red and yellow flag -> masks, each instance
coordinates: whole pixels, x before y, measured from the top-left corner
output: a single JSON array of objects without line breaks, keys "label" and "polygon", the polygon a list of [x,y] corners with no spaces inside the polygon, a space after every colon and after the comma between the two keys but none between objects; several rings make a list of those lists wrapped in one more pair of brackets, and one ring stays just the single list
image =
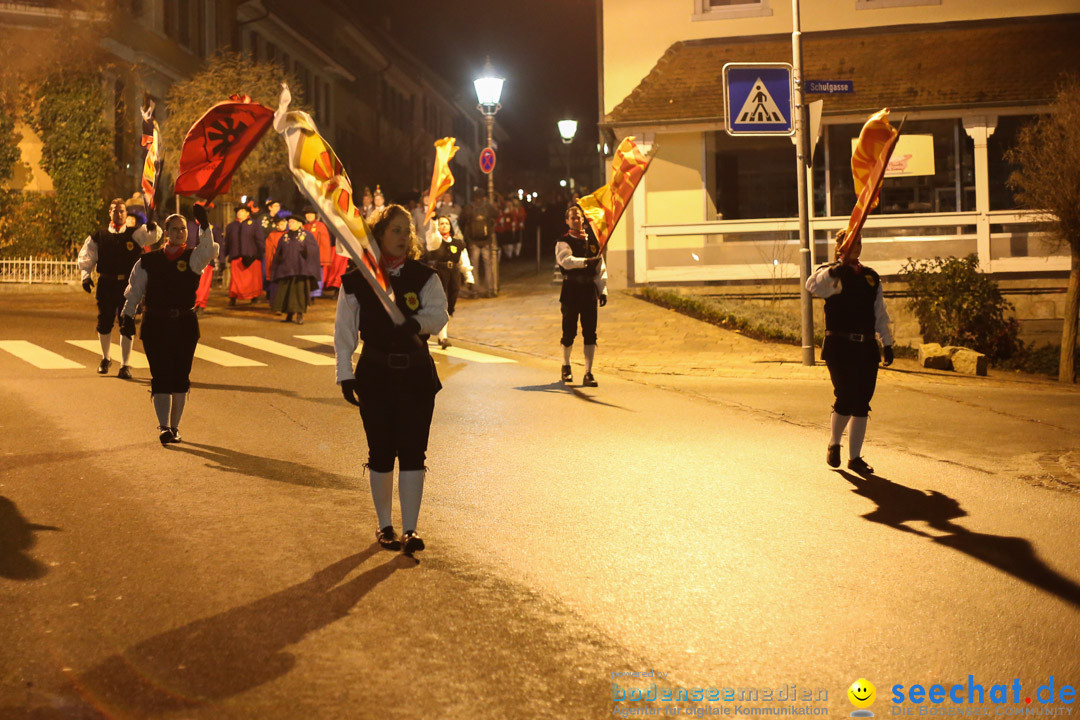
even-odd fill
[{"label": "red and yellow flag", "polygon": [[429,204],[425,216],[425,225],[431,220],[434,215],[438,198],[450,189],[454,183],[454,178],[449,168],[448,164],[459,149],[456,145],[456,140],[452,137],[446,137],[435,142],[436,157],[429,194]]},{"label": "red and yellow flag", "polygon": [[605,246],[651,161],[653,153],[645,154],[634,141],[632,135],[623,139],[616,151],[612,163],[612,176],[610,182],[588,195],[581,198],[578,202],[595,234],[602,250]]},{"label": "red and yellow flag", "polygon": [[156,207],[155,198],[157,184],[160,177],[163,165],[163,149],[159,126],[154,116],[155,105],[152,100],[148,100],[148,107],[141,109],[143,124],[141,143],[143,150],[143,170],[141,180],[141,187],[144,198],[144,206],[148,212]]},{"label": "red and yellow flag", "polygon": [[338,253],[351,258],[388,313],[395,324],[403,324],[404,317],[394,300],[388,277],[380,264],[379,248],[359,209],[355,205],[351,182],[342,164],[331,147],[319,133],[312,118],[306,112],[287,109],[292,99],[287,86],[283,85],[278,107],[273,119],[274,129],[283,136],[288,148],[289,169],[298,188],[318,211],[328,228],[337,238]]},{"label": "red and yellow flag", "polygon": [[861,130],[859,139],[852,156],[851,165],[857,200],[850,218],[844,242],[840,249],[841,254],[846,251],[853,239],[860,233],[869,212],[877,206],[884,174],[899,136],[899,131],[891,126],[888,120],[889,109],[885,108],[871,116]]}]

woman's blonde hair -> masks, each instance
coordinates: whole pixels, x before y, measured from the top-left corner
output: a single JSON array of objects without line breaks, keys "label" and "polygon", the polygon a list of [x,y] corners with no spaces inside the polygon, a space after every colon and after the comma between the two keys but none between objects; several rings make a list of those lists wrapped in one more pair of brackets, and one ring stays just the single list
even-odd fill
[{"label": "woman's blonde hair", "polygon": [[419,240],[412,219],[411,213],[404,207],[399,204],[388,204],[373,214],[369,224],[376,242],[380,240],[390,223],[396,216],[400,215],[408,221],[410,234],[409,247],[405,257],[416,260],[420,258],[422,253]]}]

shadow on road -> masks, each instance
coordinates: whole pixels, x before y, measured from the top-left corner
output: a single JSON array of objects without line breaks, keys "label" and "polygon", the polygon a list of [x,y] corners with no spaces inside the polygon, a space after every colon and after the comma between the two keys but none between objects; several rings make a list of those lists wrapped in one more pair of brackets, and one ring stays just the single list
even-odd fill
[{"label": "shadow on road", "polygon": [[[922,491],[894,483],[875,475],[862,477],[839,469],[840,474],[855,487],[854,492],[875,502],[879,507],[862,517],[867,520],[930,539],[934,542],[961,552],[1011,575],[1016,578],[1050,593],[1075,606],[1080,607],[1080,585],[1056,572],[1040,560],[1030,542],[1022,538],[1002,536],[973,532],[951,521],[967,515],[958,501],[937,491]],[[906,523],[923,521],[933,529],[945,534],[936,535],[908,527]]]},{"label": "shadow on road", "polygon": [[588,402],[604,406],[631,412],[628,408],[599,400],[587,394],[577,387],[566,385],[560,381],[557,381],[552,383],[543,385],[523,386],[518,386],[513,389],[526,392],[542,392],[572,394],[577,397]]},{"label": "shadow on road", "polygon": [[119,445],[112,445],[90,450],[68,450],[51,452],[25,453],[4,457],[4,470],[8,471],[18,468],[79,461],[102,456],[112,456],[122,451],[137,449],[144,447],[144,442]]},{"label": "shadow on road", "polygon": [[295,667],[296,657],[285,648],[300,642],[307,636],[347,616],[367,593],[397,570],[416,566],[410,559],[399,554],[343,583],[344,577],[381,551],[374,542],[369,548],[330,565],[303,582],[250,603],[151,637],[99,663],[77,679],[78,690],[85,700],[108,716],[143,716],[163,714],[191,708],[234,696],[283,676]]},{"label": "shadow on road", "polygon": [[273,481],[308,487],[328,489],[355,490],[358,486],[358,478],[351,477],[328,472],[306,465],[286,460],[245,453],[234,449],[198,443],[185,442],[180,444],[170,445],[170,449],[190,454],[207,460],[215,465],[207,465],[212,469],[246,476],[259,477]]},{"label": "shadow on road", "polygon": [[30,523],[23,517],[12,501],[0,495],[0,577],[15,580],[33,580],[43,577],[47,572],[47,568],[26,553],[36,544],[35,531],[57,531],[61,528]]}]

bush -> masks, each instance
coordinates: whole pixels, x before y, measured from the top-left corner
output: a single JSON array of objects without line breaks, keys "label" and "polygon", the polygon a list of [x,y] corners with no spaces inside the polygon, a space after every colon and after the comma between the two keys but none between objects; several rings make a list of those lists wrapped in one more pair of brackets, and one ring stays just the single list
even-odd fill
[{"label": "bush", "polygon": [[69,245],[60,238],[58,230],[59,215],[56,196],[45,193],[26,193],[10,190],[0,190],[0,257],[21,258],[32,256],[65,259],[71,256],[68,250]]},{"label": "bush", "polygon": [[1013,310],[1013,305],[1003,298],[995,280],[979,271],[977,255],[972,254],[962,259],[953,257],[928,260],[909,260],[900,270],[900,277],[907,283],[910,295],[908,306],[917,317],[924,341],[966,347],[983,353],[993,360],[1009,358],[1017,351],[1019,323],[1014,319],[1006,317],[1006,312]]}]

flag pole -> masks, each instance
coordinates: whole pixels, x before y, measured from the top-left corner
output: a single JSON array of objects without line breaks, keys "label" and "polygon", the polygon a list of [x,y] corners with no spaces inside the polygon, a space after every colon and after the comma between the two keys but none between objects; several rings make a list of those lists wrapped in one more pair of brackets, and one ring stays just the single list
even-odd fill
[{"label": "flag pole", "polygon": [[792,0],[793,23],[792,42],[795,113],[795,139],[797,162],[797,188],[798,196],[800,253],[799,258],[802,341],[802,359],[804,365],[811,366],[815,365],[815,355],[812,300],[806,284],[811,272],[812,257],[807,196],[807,177],[812,161],[808,145],[808,115],[804,97],[804,84],[802,74],[802,62],[803,58],[801,33],[800,0]]}]

